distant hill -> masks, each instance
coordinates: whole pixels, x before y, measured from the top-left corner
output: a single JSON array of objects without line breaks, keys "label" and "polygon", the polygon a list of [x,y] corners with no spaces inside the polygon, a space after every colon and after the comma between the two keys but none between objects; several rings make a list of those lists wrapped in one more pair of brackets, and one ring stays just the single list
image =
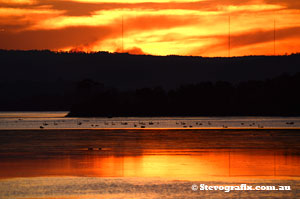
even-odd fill
[{"label": "distant hill", "polygon": [[250,80],[262,80],[275,77],[285,73],[290,75],[300,72],[300,54],[295,54],[287,56],[254,56],[227,58],[212,58],[181,56],[160,56],[120,54],[103,52],[91,53],[70,53],[64,52],[60,53],[48,51],[14,51],[0,50],[1,69],[0,76],[0,90],[1,94],[0,103],[0,110],[69,110],[72,104],[77,103],[77,99],[84,96],[78,95],[81,81],[88,80],[95,82],[98,86],[92,89],[113,88],[121,90],[133,90],[139,88],[160,86],[166,90],[173,89],[185,84],[195,84],[200,82],[209,81],[213,82],[220,81],[225,81],[233,83]]},{"label": "distant hill", "polygon": [[[176,89],[167,91],[159,87],[138,89],[131,91],[119,91],[115,89],[104,89],[95,93],[91,93],[72,106],[71,111],[67,116],[76,117],[135,117],[140,116],[144,117],[159,116],[300,116],[300,96],[298,92],[300,88],[300,73],[293,75],[284,75],[263,81],[246,81],[236,84],[232,84],[228,82],[218,81],[216,83],[208,82],[203,82],[196,84],[183,85]],[[86,91],[91,90],[86,86]]]}]

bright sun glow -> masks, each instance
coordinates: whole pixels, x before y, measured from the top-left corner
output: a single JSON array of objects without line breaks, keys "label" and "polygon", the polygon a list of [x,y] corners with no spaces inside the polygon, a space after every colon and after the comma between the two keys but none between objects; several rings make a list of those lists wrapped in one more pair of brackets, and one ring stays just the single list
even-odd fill
[{"label": "bright sun glow", "polygon": [[[299,52],[300,50],[299,44],[300,10],[291,3],[281,0],[274,3],[267,3],[261,0],[249,0],[244,3],[226,2],[219,0],[204,1],[192,0],[138,0],[128,1],[114,0],[110,1],[104,0],[73,0],[63,1],[55,0],[51,1],[33,0],[0,0],[0,48],[9,49],[37,49],[66,50],[77,49],[87,51],[108,51],[113,52],[120,51],[123,31],[124,50],[133,53],[141,53],[159,55],[177,54],[182,55],[217,56],[227,56],[228,37],[229,33],[231,37],[232,56],[237,56],[255,54],[272,54],[274,45],[272,45],[275,30],[276,33],[276,44],[277,52],[281,54]],[[42,46],[40,39],[52,35],[48,39],[60,37],[67,35],[65,44],[54,44]],[[28,42],[17,42],[23,40],[32,41],[32,45]],[[230,32],[229,31],[229,15],[230,17]]]}]

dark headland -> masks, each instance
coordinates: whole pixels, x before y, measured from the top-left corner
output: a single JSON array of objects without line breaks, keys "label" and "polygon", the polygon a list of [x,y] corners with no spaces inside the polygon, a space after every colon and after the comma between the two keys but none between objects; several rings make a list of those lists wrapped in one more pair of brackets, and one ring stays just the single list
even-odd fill
[{"label": "dark headland", "polygon": [[283,56],[252,56],[225,58],[211,58],[187,56],[165,56],[135,55],[101,52],[90,53],[39,51],[16,51],[0,50],[1,67],[0,80],[0,111],[31,111],[72,110],[68,116],[93,116],[105,117],[128,116],[203,116],[252,115],[291,116],[300,115],[299,97],[298,93],[300,86],[300,54],[295,54]]},{"label": "dark headland", "polygon": [[177,116],[300,116],[300,99],[299,95],[300,81],[300,73],[291,76],[285,75],[263,81],[248,81],[235,84],[227,82],[203,82],[195,84],[189,84],[181,86],[179,88],[167,91],[159,87],[138,89],[131,91],[119,91],[115,89],[106,89],[93,93],[86,94],[84,99],[80,102],[72,106],[71,111],[67,116],[74,117],[130,117],[138,116],[142,117]]}]

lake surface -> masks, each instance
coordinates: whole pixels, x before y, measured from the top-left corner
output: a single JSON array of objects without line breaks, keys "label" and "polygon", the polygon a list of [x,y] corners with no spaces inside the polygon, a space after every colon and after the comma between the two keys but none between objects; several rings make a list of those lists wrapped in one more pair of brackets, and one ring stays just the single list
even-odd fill
[{"label": "lake surface", "polygon": [[48,129],[87,129],[110,128],[168,128],[166,129],[175,128],[231,128],[242,128],[246,129],[249,128],[253,129],[258,128],[300,128],[300,117],[148,117],[127,117],[105,118],[74,118],[64,117],[69,112],[0,112],[0,129],[41,129],[39,128]]},{"label": "lake surface", "polygon": [[[296,128],[299,123],[299,118],[257,118],[253,117],[199,118],[63,118],[65,113],[61,112],[39,113],[25,113],[0,113],[0,199],[59,199],[138,198],[229,198],[300,198],[300,131]],[[255,186],[290,186],[292,190],[280,191],[234,191],[226,192],[219,190],[215,191],[193,191],[190,187],[194,184],[237,186],[244,184]],[[196,125],[201,123],[205,128],[183,127],[183,123]],[[241,123],[254,126],[240,127]],[[224,122],[229,127],[223,128]],[[90,127],[93,123],[98,127]],[[131,127],[136,123],[138,127]],[[264,128],[257,127],[263,124]],[[146,128],[140,128],[142,124]],[[40,129],[41,124],[44,128]]]}]

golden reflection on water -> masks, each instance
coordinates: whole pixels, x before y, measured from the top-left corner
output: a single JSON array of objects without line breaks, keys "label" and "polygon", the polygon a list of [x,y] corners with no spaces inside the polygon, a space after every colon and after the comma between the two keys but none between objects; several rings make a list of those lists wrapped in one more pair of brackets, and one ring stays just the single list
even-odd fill
[{"label": "golden reflection on water", "polygon": [[146,153],[139,155],[116,155],[88,153],[82,155],[72,156],[65,156],[46,158],[14,158],[2,159],[0,163],[0,178],[25,177],[50,176],[84,176],[107,177],[156,177],[186,179],[208,179],[214,177],[241,177],[245,176],[258,177],[270,177],[275,179],[279,177],[287,178],[300,176],[300,157],[296,154],[290,152],[266,150],[226,151],[200,151],[185,153],[178,153],[175,151],[152,151],[150,150]]}]

